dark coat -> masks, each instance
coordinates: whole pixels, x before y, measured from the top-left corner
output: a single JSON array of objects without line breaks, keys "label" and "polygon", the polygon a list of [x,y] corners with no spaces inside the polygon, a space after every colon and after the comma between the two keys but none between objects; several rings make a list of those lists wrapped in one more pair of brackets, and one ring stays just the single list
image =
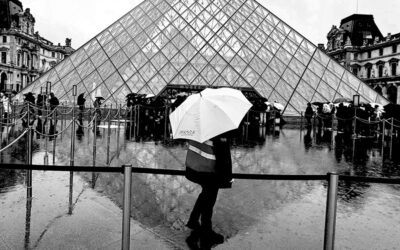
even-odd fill
[{"label": "dark coat", "polygon": [[219,188],[231,188],[232,182],[232,162],[230,148],[230,142],[224,133],[223,135],[212,138],[214,154],[216,159],[216,164],[214,172],[204,172],[196,171],[190,168],[186,167],[186,178],[191,181],[201,185],[207,185],[216,186]]}]

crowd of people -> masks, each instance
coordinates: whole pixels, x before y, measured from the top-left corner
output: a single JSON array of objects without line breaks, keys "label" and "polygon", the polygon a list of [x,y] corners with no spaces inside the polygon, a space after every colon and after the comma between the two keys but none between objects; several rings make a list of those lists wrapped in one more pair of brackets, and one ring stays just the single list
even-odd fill
[{"label": "crowd of people", "polygon": [[[379,121],[385,117],[385,107],[379,104],[371,103],[362,103],[356,107],[351,102],[329,103],[313,102],[315,103],[308,103],[304,115],[308,126],[311,126],[314,120],[315,125],[324,129],[331,130],[334,123],[333,119],[337,119],[337,129],[339,133],[351,134],[354,133],[367,136],[373,136],[379,128]],[[313,106],[317,108],[314,110]],[[353,121],[357,120],[357,122]]]}]

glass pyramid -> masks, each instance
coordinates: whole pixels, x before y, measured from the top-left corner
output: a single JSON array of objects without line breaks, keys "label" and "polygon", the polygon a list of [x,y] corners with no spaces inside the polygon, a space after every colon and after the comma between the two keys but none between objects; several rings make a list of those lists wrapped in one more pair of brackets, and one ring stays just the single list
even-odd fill
[{"label": "glass pyramid", "polygon": [[341,97],[351,98],[355,94],[360,94],[362,102],[375,102],[385,104],[389,102],[335,61],[255,0],[146,0],[103,31],[22,91],[38,93],[48,80],[52,83],[52,90],[61,101],[72,103],[72,86],[77,85],[78,95],[83,92],[89,103],[97,95],[103,96],[108,104],[124,104],[126,95],[131,92],[158,95],[169,85],[194,87],[203,86],[230,86],[236,88],[250,88],[270,101],[276,101],[285,105],[284,115],[299,115],[305,108],[307,103],[316,101],[325,102]]}]

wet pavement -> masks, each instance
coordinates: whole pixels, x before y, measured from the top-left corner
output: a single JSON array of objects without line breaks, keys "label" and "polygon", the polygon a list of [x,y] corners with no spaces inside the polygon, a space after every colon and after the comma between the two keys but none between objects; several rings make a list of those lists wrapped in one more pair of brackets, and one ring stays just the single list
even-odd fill
[{"label": "wet pavement", "polygon": [[[73,181],[73,212],[69,215],[69,173],[33,171],[33,196],[31,208],[27,201],[24,174],[13,173],[13,181],[0,187],[1,214],[0,219],[0,249],[120,249],[123,181],[122,174],[107,174],[75,173]],[[323,249],[326,197],[326,181],[265,181],[235,180],[233,188],[220,191],[213,218],[215,230],[226,236],[226,241],[214,249]],[[301,131],[297,129],[285,129],[268,136],[262,141],[243,144],[239,143],[231,149],[235,173],[294,174],[325,174],[333,171],[349,175],[398,177],[399,165],[382,158],[380,146],[371,141],[368,146],[360,140],[353,145],[339,135],[328,137],[329,132]],[[198,186],[181,177],[158,175],[134,174],[132,194],[132,249],[188,249],[184,241],[190,232],[184,225],[200,190]],[[372,184],[340,182],[339,190],[335,248],[340,249],[397,249],[400,244],[400,219],[398,215],[400,208],[400,185]],[[181,144],[165,144],[153,142],[127,142],[121,137],[121,144],[117,146],[114,139],[111,147],[110,166],[119,166],[126,164],[143,167],[170,169],[184,169],[185,149]],[[92,165],[92,148],[90,143],[93,138],[89,136],[78,142],[75,157],[76,165]],[[56,148],[57,164],[68,164],[69,144],[67,135],[60,144],[68,146]],[[107,137],[98,138],[96,163],[104,166],[107,160],[105,145]],[[36,153],[36,162],[43,160],[43,153]]]}]

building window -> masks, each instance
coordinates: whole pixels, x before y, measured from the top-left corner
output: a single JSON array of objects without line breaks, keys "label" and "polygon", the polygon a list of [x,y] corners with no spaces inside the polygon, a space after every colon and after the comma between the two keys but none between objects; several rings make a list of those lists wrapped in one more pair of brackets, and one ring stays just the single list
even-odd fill
[{"label": "building window", "polygon": [[3,43],[7,43],[7,36],[3,36],[2,39]]},{"label": "building window", "polygon": [[383,54],[383,48],[380,48],[379,51],[379,55],[382,56]]},{"label": "building window", "polygon": [[21,54],[18,54],[17,57],[17,66],[21,66]]},{"label": "building window", "polygon": [[392,63],[391,66],[391,74],[392,76],[396,76],[397,72],[397,63]]},{"label": "building window", "polygon": [[5,52],[1,52],[1,63],[6,64],[7,53]]},{"label": "building window", "polygon": [[378,66],[378,77],[382,77],[383,75],[383,71],[384,65],[382,64]]},{"label": "building window", "polygon": [[397,45],[393,45],[392,48],[392,53],[397,53]]},{"label": "building window", "polygon": [[358,53],[354,53],[354,60],[358,60]]},{"label": "building window", "polygon": [[371,51],[368,51],[367,54],[367,58],[371,58]]},{"label": "building window", "polygon": [[371,78],[372,67],[368,67],[367,70],[367,78]]},{"label": "building window", "polygon": [[355,67],[353,69],[353,74],[357,76],[358,74],[358,69],[359,68]]},{"label": "building window", "polygon": [[55,52],[52,52],[52,56],[54,59],[55,56]]}]

